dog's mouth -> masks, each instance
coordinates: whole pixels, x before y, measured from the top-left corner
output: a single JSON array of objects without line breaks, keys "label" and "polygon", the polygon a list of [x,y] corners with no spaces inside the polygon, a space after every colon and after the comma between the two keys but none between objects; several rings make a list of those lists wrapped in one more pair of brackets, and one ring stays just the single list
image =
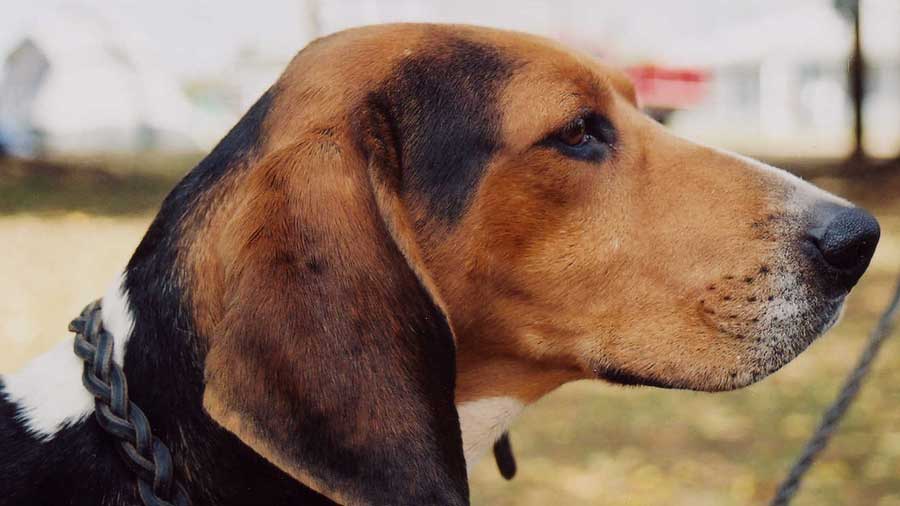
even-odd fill
[{"label": "dog's mouth", "polygon": [[838,321],[842,313],[846,295],[831,299],[808,298],[803,304],[796,317],[770,321],[767,330],[761,333],[753,348],[752,358],[755,363],[751,368],[747,384],[755,382],[775,372],[795,358],[817,339],[833,327]]},{"label": "dog's mouth", "polygon": [[726,391],[741,388],[762,380],[790,362],[839,321],[846,297],[846,293],[834,298],[828,298],[818,294],[816,290],[792,278],[785,282],[771,295],[742,295],[744,301],[757,301],[740,308],[731,305],[727,311],[709,311],[709,305],[701,305],[701,311],[706,321],[707,332],[712,332],[718,342],[724,342],[738,350],[740,359],[734,362],[707,356],[697,360],[708,364],[701,374],[685,374],[681,366],[661,367],[656,370],[672,372],[669,374],[644,374],[606,363],[595,362],[592,366],[593,376],[613,384],[704,391]]},{"label": "dog's mouth", "polygon": [[609,366],[594,366],[593,371],[596,378],[613,384],[625,386],[645,386],[669,389],[696,389],[678,381],[668,380],[637,374],[632,373],[620,368]]},{"label": "dog's mouth", "polygon": [[[868,266],[878,240],[877,222],[862,210],[844,206],[816,208],[819,215],[807,217],[772,215],[780,218],[760,227],[761,232],[746,246],[764,248],[740,258],[736,265],[720,264],[712,276],[705,272],[689,272],[690,290],[679,290],[667,315],[678,323],[658,322],[660,331],[644,326],[642,336],[624,331],[606,357],[598,357],[590,364],[593,375],[610,383],[705,391],[724,391],[738,389],[757,382],[784,367],[838,322],[847,296]],[[827,222],[826,232],[817,232],[810,224]],[[683,308],[685,302],[693,308],[683,318],[675,312]]]}]

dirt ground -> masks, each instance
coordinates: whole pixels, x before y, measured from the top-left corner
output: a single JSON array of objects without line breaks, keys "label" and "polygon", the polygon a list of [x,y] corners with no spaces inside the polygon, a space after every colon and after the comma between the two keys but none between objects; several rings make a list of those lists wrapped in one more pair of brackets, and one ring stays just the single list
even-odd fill
[{"label": "dirt ground", "polygon": [[[871,208],[882,223],[883,237],[871,268],[849,300],[846,316],[835,329],[777,374],[749,388],[737,392],[714,394],[609,386],[596,381],[570,384],[529,408],[511,432],[520,474],[511,482],[502,481],[490,457],[477,467],[471,479],[473,504],[498,506],[565,505],[644,505],[725,506],[765,504],[851,367],[900,270],[900,169],[866,177],[861,174],[847,180],[818,178],[814,182]],[[0,280],[0,371],[11,371],[64,337],[67,323],[88,301],[100,296],[131,254],[174,176],[77,176],[16,167],[0,167]],[[885,347],[859,400],[834,441],[803,486],[795,506],[867,505],[900,506],[900,335],[896,335]]]}]

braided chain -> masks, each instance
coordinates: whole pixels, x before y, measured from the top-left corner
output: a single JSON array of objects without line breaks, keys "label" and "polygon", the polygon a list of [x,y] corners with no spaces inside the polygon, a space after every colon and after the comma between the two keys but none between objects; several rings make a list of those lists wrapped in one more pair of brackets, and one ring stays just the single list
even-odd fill
[{"label": "braided chain", "polygon": [[853,370],[844,384],[837,398],[824,414],[817,429],[794,464],[785,480],[781,483],[770,506],[788,506],[799,488],[801,481],[827,444],[850,405],[857,395],[881,347],[893,329],[895,319],[900,311],[900,278],[892,298],[871,334],[869,342]]},{"label": "braided chain", "polygon": [[100,300],[87,305],[79,317],[70,323],[69,330],[75,333],[74,353],[85,362],[82,379],[85,387],[95,398],[95,417],[101,428],[118,440],[117,448],[124,462],[135,475],[140,498],[145,506],[190,506],[191,502],[182,484],[174,478],[174,464],[168,448],[152,433],[146,416],[141,409],[129,400],[126,379],[121,367],[113,361],[113,337],[102,328]]}]

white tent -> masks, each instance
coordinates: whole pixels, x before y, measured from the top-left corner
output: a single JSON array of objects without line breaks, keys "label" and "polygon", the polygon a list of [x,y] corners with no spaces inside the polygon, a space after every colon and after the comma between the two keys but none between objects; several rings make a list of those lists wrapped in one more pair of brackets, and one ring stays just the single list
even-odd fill
[{"label": "white tent", "polygon": [[0,141],[14,153],[29,155],[39,151],[62,152],[126,151],[142,149],[191,149],[197,146],[191,127],[198,118],[174,77],[158,63],[151,48],[128,37],[125,31],[88,11],[67,9],[43,18],[35,28],[25,31],[6,57],[0,91]]}]

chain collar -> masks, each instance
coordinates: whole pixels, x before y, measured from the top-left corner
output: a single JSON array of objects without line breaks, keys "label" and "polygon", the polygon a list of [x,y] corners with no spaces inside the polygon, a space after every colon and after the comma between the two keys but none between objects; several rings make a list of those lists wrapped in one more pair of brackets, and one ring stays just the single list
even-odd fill
[{"label": "chain collar", "polygon": [[174,476],[174,465],[171,454],[165,444],[153,435],[147,418],[141,409],[129,400],[126,378],[121,367],[112,360],[114,342],[112,336],[103,328],[101,305],[99,300],[88,305],[79,316],[70,323],[69,330],[75,333],[74,353],[84,361],[82,380],[85,387],[95,398],[95,418],[102,429],[117,440],[116,448],[127,467],[135,474],[139,496],[145,506],[191,506],[191,502],[183,485]]}]

